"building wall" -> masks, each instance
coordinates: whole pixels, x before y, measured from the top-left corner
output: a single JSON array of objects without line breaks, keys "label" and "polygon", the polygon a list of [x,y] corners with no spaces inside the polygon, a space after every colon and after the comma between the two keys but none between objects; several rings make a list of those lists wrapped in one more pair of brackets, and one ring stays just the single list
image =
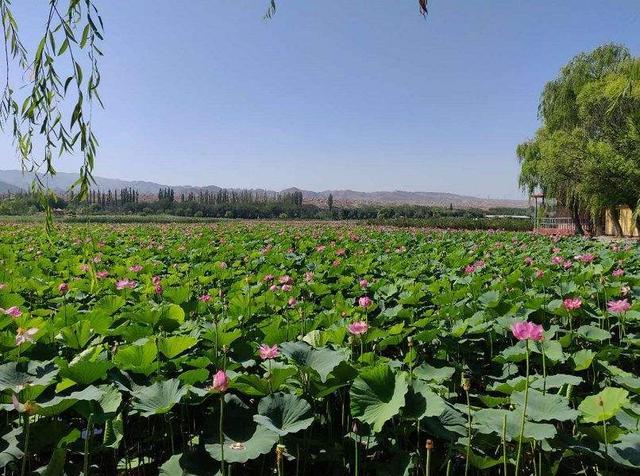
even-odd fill
[{"label": "building wall", "polygon": [[[640,236],[638,230],[635,225],[633,217],[633,211],[628,207],[624,207],[619,209],[620,213],[620,222],[623,232],[624,236]],[[605,233],[608,235],[615,235],[615,231],[613,226],[613,222],[611,218],[610,210],[607,210],[605,216]]]}]

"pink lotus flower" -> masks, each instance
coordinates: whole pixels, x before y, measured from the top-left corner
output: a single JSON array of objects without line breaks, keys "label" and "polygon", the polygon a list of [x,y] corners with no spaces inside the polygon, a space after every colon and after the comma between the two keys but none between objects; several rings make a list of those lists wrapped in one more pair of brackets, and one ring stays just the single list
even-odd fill
[{"label": "pink lotus flower", "polygon": [[198,298],[200,302],[206,303],[210,302],[211,298],[212,297],[208,294],[204,294],[200,296]]},{"label": "pink lotus flower", "polygon": [[575,298],[565,298],[563,302],[563,304],[566,310],[570,311],[577,310],[581,308],[582,303],[581,299],[579,297]]},{"label": "pink lotus flower", "polygon": [[274,277],[273,275],[269,274],[268,274],[264,276],[263,281],[267,283],[273,281]]},{"label": "pink lotus flower", "polygon": [[529,256],[528,256],[524,258],[524,263],[526,266],[530,266],[532,265],[534,261],[532,260],[534,259]]},{"label": "pink lotus flower", "polygon": [[326,246],[322,245],[318,245],[316,248],[316,249],[317,252],[321,252],[325,250]]},{"label": "pink lotus flower", "polygon": [[540,278],[544,277],[544,271],[539,269],[535,271],[535,277],[538,279],[542,279]]},{"label": "pink lotus flower", "polygon": [[591,254],[582,254],[584,255],[579,255],[577,258],[582,262],[586,264],[593,262],[595,260],[595,256]]},{"label": "pink lotus flower", "polygon": [[359,282],[359,286],[363,289],[367,288],[369,284],[367,280],[363,278]]},{"label": "pink lotus flower", "polygon": [[295,307],[297,303],[297,301],[295,297],[291,297],[288,301],[288,305],[291,307]]},{"label": "pink lotus flower", "polygon": [[292,290],[292,286],[288,284],[283,284],[281,288],[283,292],[288,292]]},{"label": "pink lotus flower", "polygon": [[134,265],[130,267],[129,266],[129,271],[138,273],[139,272],[143,270],[143,266],[141,265]]},{"label": "pink lotus flower", "polygon": [[109,276],[109,272],[107,271],[99,271],[101,272],[97,272],[96,275],[99,279],[104,279],[108,277]]},{"label": "pink lotus flower", "polygon": [[373,304],[373,301],[367,296],[361,296],[358,301],[358,305],[362,308],[367,308]]},{"label": "pink lotus flower", "polygon": [[556,255],[552,257],[551,262],[554,265],[559,265],[563,263],[564,261],[564,260],[561,256],[557,255]]},{"label": "pink lotus flower", "polygon": [[361,335],[365,334],[368,330],[369,327],[367,322],[363,321],[357,321],[348,325],[348,331],[353,335]]},{"label": "pink lotus flower", "polygon": [[24,329],[20,327],[17,331],[15,339],[15,346],[19,346],[27,342],[34,342],[33,336],[38,333],[38,328]]},{"label": "pink lotus flower", "polygon": [[485,265],[485,261],[483,260],[477,260],[474,264],[476,270],[484,267]]},{"label": "pink lotus flower", "polygon": [[228,266],[226,262],[223,261],[219,263],[219,268],[222,269],[227,269]]},{"label": "pink lotus flower", "polygon": [[476,267],[472,264],[468,264],[470,265],[465,266],[464,271],[465,274],[471,274],[475,272],[476,271]]},{"label": "pink lotus flower", "polygon": [[285,285],[292,285],[293,283],[293,279],[288,275],[284,275],[279,278],[279,283]]},{"label": "pink lotus flower", "polygon": [[69,286],[65,281],[58,286],[58,290],[60,294],[66,294],[69,290]]},{"label": "pink lotus flower", "polygon": [[270,292],[271,291],[274,292],[278,290],[278,286],[275,284],[274,284],[269,287]]},{"label": "pink lotus flower", "polygon": [[161,277],[159,276],[153,276],[152,279],[152,284],[155,285],[160,285],[161,281]]},{"label": "pink lotus flower", "polygon": [[154,291],[156,295],[161,295],[163,292],[163,287],[159,284],[158,284],[154,286]]},{"label": "pink lotus flower", "polygon": [[629,310],[630,304],[626,298],[621,300],[612,300],[607,303],[607,308],[609,312],[619,314],[623,313]]},{"label": "pink lotus flower", "polygon": [[16,394],[14,392],[12,395],[12,403],[15,410],[19,412],[22,412],[22,407],[20,403]]},{"label": "pink lotus flower", "polygon": [[22,315],[22,311],[16,306],[13,306],[3,311],[5,314],[10,316],[14,318],[18,318]]},{"label": "pink lotus flower", "polygon": [[309,283],[313,281],[314,277],[314,273],[310,271],[306,272],[305,271],[304,279],[306,283]]},{"label": "pink lotus flower", "polygon": [[620,268],[618,268],[612,271],[612,276],[615,277],[620,277],[624,275],[624,270]]},{"label": "pink lotus flower", "polygon": [[213,377],[212,385],[210,388],[212,391],[220,393],[224,392],[228,389],[229,385],[229,380],[224,370],[219,370]]},{"label": "pink lotus flower", "polygon": [[133,289],[137,286],[137,282],[125,278],[125,279],[117,281],[116,284],[116,289],[118,290],[129,289]]},{"label": "pink lotus flower", "polygon": [[566,269],[570,269],[573,265],[573,264],[570,260],[566,260],[563,264],[563,268]]},{"label": "pink lotus flower", "polygon": [[0,283],[0,290],[2,290],[6,288],[7,286],[6,284],[2,283]]},{"label": "pink lotus flower", "polygon": [[81,271],[86,273],[87,272],[88,272],[90,268],[88,264],[82,264],[80,267]]},{"label": "pink lotus flower", "polygon": [[519,321],[512,324],[511,329],[513,336],[519,340],[528,340],[539,341],[543,340],[544,336],[543,332],[544,332],[543,326],[527,321]]},{"label": "pink lotus flower", "polygon": [[261,359],[263,360],[276,359],[279,355],[279,350],[277,344],[271,347],[266,344],[261,344],[259,347],[259,354]]}]

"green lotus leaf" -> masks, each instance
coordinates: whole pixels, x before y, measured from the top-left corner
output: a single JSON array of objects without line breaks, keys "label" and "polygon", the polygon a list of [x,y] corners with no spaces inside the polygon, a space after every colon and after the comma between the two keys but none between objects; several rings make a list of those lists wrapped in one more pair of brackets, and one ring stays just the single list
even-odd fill
[{"label": "green lotus leaf", "polygon": [[156,414],[164,414],[169,412],[188,392],[188,387],[185,386],[181,387],[179,379],[170,379],[157,382],[147,387],[143,387],[137,388],[134,394],[134,398],[133,409],[137,411],[146,417]]},{"label": "green lotus leaf", "polygon": [[611,333],[605,330],[595,326],[591,325],[584,325],[579,327],[576,331],[578,335],[591,342],[601,342],[606,340],[611,337]]},{"label": "green lotus leaf", "polygon": [[[258,425],[251,437],[245,440],[237,439],[236,440],[226,437],[224,441],[224,461],[231,463],[246,463],[247,461],[255,459],[264,454],[271,452],[278,439],[278,435],[263,426]],[[221,461],[222,457],[222,453],[220,443],[204,445],[206,449],[214,460]]]},{"label": "green lotus leaf", "polygon": [[158,338],[157,343],[158,351],[168,358],[171,359],[193,347],[198,343],[198,338],[187,336],[173,336],[165,338],[165,337]]},{"label": "green lotus leaf", "polygon": [[596,353],[591,350],[587,349],[583,349],[574,353],[571,358],[573,365],[575,371],[579,371],[588,369],[591,365],[596,354]]},{"label": "green lotus leaf", "polygon": [[125,305],[125,301],[122,297],[114,295],[109,295],[103,297],[97,301],[92,310],[102,312],[109,316],[113,315],[117,311]]},{"label": "green lotus leaf", "polygon": [[414,380],[410,385],[409,389],[405,397],[405,405],[402,410],[402,415],[408,418],[419,419],[426,417],[439,417],[446,409],[446,402],[430,388],[429,384],[423,381],[418,380]]},{"label": "green lotus leaf", "polygon": [[1,436],[0,437],[0,468],[4,468],[12,462],[20,460],[24,454],[20,448],[19,437],[22,435],[23,429],[21,426],[13,429]]},{"label": "green lotus leaf", "polygon": [[106,376],[108,370],[114,366],[110,361],[104,360],[91,361],[87,360],[82,360],[77,362],[73,362],[66,368],[61,368],[60,373],[62,377],[67,378],[79,384],[88,385],[102,379]]},{"label": "green lotus leaf", "polygon": [[107,448],[115,449],[119,448],[121,442],[124,437],[124,423],[122,414],[118,414],[117,416],[106,420],[104,425],[103,442],[103,446]]},{"label": "green lotus leaf", "polygon": [[219,467],[219,463],[214,460],[203,450],[196,447],[193,451],[177,454],[170,457],[159,469],[159,476],[219,476],[222,474]]},{"label": "green lotus leaf", "polygon": [[626,434],[621,436],[619,442],[612,445],[612,450],[611,457],[618,463],[624,466],[633,468],[640,469],[640,435],[637,431],[635,432]]},{"label": "green lotus leaf", "polygon": [[9,362],[0,366],[0,391],[10,390],[16,394],[25,387],[37,386],[46,387],[53,383],[59,371],[52,362],[43,362],[31,361],[26,365],[22,363],[13,362]]},{"label": "green lotus leaf", "polygon": [[328,347],[318,348],[314,348],[305,342],[299,341],[297,342],[288,342],[281,344],[280,349],[283,355],[287,356],[294,362],[296,366],[312,369],[318,373],[322,382],[326,382],[328,376],[334,368],[344,361],[348,359],[348,350],[345,348],[334,350]]},{"label": "green lotus leaf", "polygon": [[[529,390],[526,412],[527,419],[538,422],[541,421],[555,420],[560,421],[574,420],[578,417],[578,412],[570,408],[569,401],[566,397],[560,395],[547,393],[546,394],[534,389]],[[518,412],[521,412],[524,405],[524,391],[511,393],[511,402],[515,405]]]},{"label": "green lotus leaf", "polygon": [[112,360],[117,367],[122,370],[129,370],[133,372],[148,375],[158,368],[154,365],[157,355],[157,348],[154,340],[146,340],[146,342],[120,347],[117,351]]},{"label": "green lotus leaf", "polygon": [[560,388],[566,385],[570,385],[575,386],[579,385],[584,381],[581,377],[573,375],[563,374],[554,374],[546,377],[546,380],[541,376],[537,376],[531,383],[530,387],[541,391],[544,387],[547,390]]},{"label": "green lotus leaf", "polygon": [[437,368],[432,366],[428,364],[423,364],[413,369],[413,374],[416,378],[440,384],[451,379],[455,372],[455,369],[452,367],[445,367]]},{"label": "green lotus leaf", "polygon": [[[476,411],[473,415],[473,425],[479,433],[502,435],[504,430],[505,437],[509,441],[513,441],[519,438],[522,414],[522,411],[512,411],[497,409],[483,409]],[[541,440],[553,438],[556,434],[556,429],[553,425],[545,423],[537,423],[526,421],[524,429],[524,437],[528,439]]]},{"label": "green lotus leaf", "polygon": [[351,386],[350,395],[350,406],[352,416],[372,426],[375,432],[381,431],[384,423],[398,414],[405,403],[405,396],[408,390],[407,374],[400,372],[394,373],[389,366],[381,365],[362,370]]},{"label": "green lotus leaf", "polygon": [[280,436],[284,436],[290,433],[295,433],[309,427],[315,419],[311,413],[311,407],[307,401],[292,394],[277,393],[263,398],[258,405],[258,415],[253,416],[254,421]]},{"label": "green lotus leaf", "polygon": [[595,395],[589,396],[583,399],[578,408],[581,415],[582,421],[589,423],[598,423],[608,420],[613,417],[621,410],[623,406],[629,402],[628,397],[629,391],[619,388],[607,387]]},{"label": "green lotus leaf", "polygon": [[37,408],[36,413],[45,416],[51,416],[58,415],[74,405],[80,401],[98,401],[104,396],[104,392],[96,387],[92,386],[88,386],[83,390],[71,393],[67,395],[59,395],[45,402],[37,402]]}]

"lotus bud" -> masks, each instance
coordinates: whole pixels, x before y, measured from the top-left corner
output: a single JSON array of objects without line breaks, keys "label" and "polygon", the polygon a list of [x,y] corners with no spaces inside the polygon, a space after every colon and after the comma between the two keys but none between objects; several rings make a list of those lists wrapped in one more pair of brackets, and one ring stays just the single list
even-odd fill
[{"label": "lotus bud", "polygon": [[469,392],[469,391],[471,387],[471,372],[469,371],[464,371],[462,376],[461,383],[462,386],[465,392]]}]

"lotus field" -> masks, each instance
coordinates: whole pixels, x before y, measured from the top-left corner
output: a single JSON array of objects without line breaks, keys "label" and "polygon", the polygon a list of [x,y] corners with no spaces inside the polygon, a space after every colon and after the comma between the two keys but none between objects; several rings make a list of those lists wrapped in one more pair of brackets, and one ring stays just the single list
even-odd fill
[{"label": "lotus field", "polygon": [[640,468],[640,303],[640,257],[637,246],[578,238],[555,239],[523,233],[440,232],[412,229],[397,230],[329,224],[277,223],[225,223],[210,225],[60,225],[51,236],[39,225],[0,224],[0,467],[3,475],[153,474],[174,475],[466,475],[637,474]]}]

